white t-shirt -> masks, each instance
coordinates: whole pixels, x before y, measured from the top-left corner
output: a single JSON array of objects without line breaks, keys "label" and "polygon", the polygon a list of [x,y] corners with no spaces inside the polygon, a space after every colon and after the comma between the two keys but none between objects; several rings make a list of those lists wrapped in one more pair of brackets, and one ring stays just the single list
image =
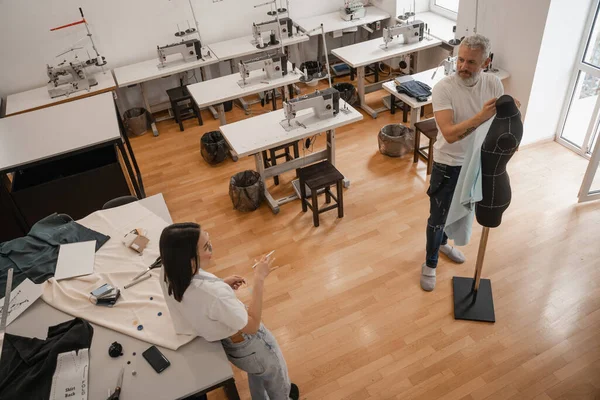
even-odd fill
[{"label": "white t-shirt", "polygon": [[[504,94],[503,86],[499,78],[494,75],[482,72],[478,81],[473,87],[467,87],[459,76],[453,75],[444,78],[434,86],[432,93],[433,112],[451,109],[453,110],[453,123],[457,124],[473,117],[481,110],[485,102],[493,98],[498,98]],[[438,134],[434,149],[434,162],[453,166],[462,166],[466,150],[471,136],[450,144],[444,138],[438,124]]]},{"label": "white t-shirt", "polygon": [[216,276],[200,269],[197,276],[206,278],[210,280],[193,279],[184,293],[181,303],[173,297],[168,295],[168,289],[164,277],[164,273],[161,269],[160,281],[165,300],[171,315],[175,330],[179,334],[199,335],[208,341],[217,341],[232,336],[248,324],[248,314],[244,305],[236,296],[232,288],[221,280],[212,281]]}]

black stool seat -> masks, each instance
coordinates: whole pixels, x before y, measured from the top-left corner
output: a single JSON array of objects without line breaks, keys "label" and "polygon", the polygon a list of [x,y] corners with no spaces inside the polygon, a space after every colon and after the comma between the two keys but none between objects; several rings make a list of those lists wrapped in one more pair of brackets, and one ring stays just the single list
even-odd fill
[{"label": "black stool seat", "polygon": [[[426,120],[415,123],[415,137],[414,158],[413,162],[417,164],[420,155],[427,163],[427,175],[431,174],[433,163],[433,147],[436,141],[438,133],[437,124],[436,126],[435,118],[431,118]],[[420,147],[420,136],[422,132],[429,140],[428,146]],[[428,148],[428,152],[426,153],[422,150]]]},{"label": "black stool seat", "polygon": [[[319,214],[337,208],[338,210],[338,217],[343,218],[343,182],[344,176],[328,161],[323,161],[298,170],[299,180],[301,192],[302,212],[307,212],[309,206],[313,213],[313,222],[315,227],[319,227]],[[335,201],[335,204],[319,209],[317,196],[318,191],[324,189],[326,197],[326,204],[330,203],[332,197]],[[306,186],[311,190],[311,203],[308,202],[306,192]],[[336,197],[331,191],[329,186],[336,185]]]},{"label": "black stool seat", "polygon": [[[294,159],[299,158],[299,150],[298,141],[295,142],[284,144],[270,149],[262,151],[263,161],[264,167],[266,168],[277,165],[277,159],[281,158],[285,158],[286,162],[290,161]],[[275,186],[279,184],[279,177],[275,174],[274,179]],[[277,152],[283,150],[283,153],[277,155]],[[290,151],[291,147],[293,150],[293,157]]]},{"label": "black stool seat", "polygon": [[198,119],[199,125],[203,125],[203,123],[200,112],[195,102],[192,98],[186,86],[177,87],[167,90],[167,91],[176,122],[179,123],[180,131],[184,130],[182,121],[194,117]]}]

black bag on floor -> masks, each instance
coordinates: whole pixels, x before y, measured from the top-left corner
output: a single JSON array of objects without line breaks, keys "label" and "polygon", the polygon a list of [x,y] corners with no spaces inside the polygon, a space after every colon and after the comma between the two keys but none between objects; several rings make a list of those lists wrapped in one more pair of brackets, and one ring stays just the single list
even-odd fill
[{"label": "black bag on floor", "polygon": [[256,171],[248,170],[236,174],[230,178],[229,193],[234,209],[245,212],[256,210],[262,202],[264,197],[264,187],[259,175]]},{"label": "black bag on floor", "polygon": [[201,155],[206,162],[212,165],[218,164],[226,159],[229,153],[229,149],[225,140],[220,131],[211,131],[204,134],[201,139]]},{"label": "black bag on floor", "polygon": [[353,105],[357,100],[357,92],[355,87],[351,83],[347,83],[338,83],[333,85],[333,87],[340,92],[340,96],[344,101],[350,105]]}]

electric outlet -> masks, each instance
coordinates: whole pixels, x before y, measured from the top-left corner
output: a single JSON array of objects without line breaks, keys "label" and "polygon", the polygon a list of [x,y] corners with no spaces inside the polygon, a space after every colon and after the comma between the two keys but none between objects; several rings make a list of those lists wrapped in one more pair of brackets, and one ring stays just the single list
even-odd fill
[{"label": "electric outlet", "polygon": [[377,21],[375,24],[375,28],[376,30],[380,30],[381,28],[381,21]]}]

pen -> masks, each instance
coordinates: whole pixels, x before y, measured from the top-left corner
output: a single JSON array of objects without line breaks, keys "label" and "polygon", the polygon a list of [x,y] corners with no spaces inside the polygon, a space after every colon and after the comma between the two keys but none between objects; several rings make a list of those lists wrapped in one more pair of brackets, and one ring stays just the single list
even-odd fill
[{"label": "pen", "polygon": [[152,275],[148,274],[144,276],[125,285],[124,288],[124,289],[128,289],[128,288],[137,284],[150,278],[151,276]]},{"label": "pen", "polygon": [[[267,254],[265,258],[269,259],[268,258],[276,251],[274,250],[272,251],[271,252]],[[256,263],[252,266],[253,269],[257,266],[260,261]]]}]

